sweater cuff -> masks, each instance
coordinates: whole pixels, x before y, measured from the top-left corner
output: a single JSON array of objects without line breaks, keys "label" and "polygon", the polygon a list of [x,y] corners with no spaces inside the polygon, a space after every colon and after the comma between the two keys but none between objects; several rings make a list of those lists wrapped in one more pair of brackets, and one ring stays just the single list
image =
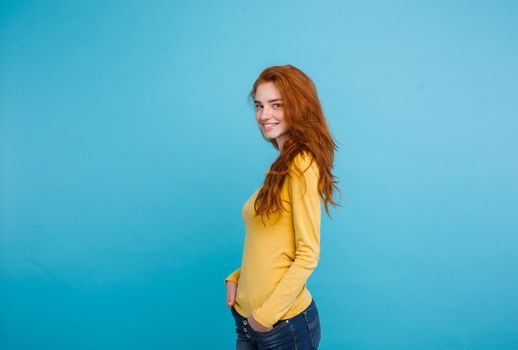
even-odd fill
[{"label": "sweater cuff", "polygon": [[231,281],[236,283],[236,284],[238,283],[237,279],[231,278],[229,279],[225,279],[224,281],[225,285],[227,285],[227,281]]},{"label": "sweater cuff", "polygon": [[237,285],[239,280],[241,269],[242,268],[238,268],[225,278],[224,283],[226,285],[227,285],[227,281],[231,281],[236,283]]}]

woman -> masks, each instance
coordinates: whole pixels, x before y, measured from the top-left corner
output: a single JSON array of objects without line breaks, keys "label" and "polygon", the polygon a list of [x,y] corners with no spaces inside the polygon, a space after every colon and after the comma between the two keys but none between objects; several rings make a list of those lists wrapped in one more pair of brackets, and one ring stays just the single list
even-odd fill
[{"label": "woman", "polygon": [[246,232],[241,266],[224,280],[227,287],[227,303],[236,322],[237,349],[317,349],[321,337],[319,314],[314,300],[306,285],[307,280],[317,265],[320,252],[321,198],[329,216],[328,203],[337,206],[332,197],[336,182],[331,172],[336,146],[330,134],[314,84],[308,76],[292,65],[267,67],[258,77],[249,96],[255,103],[256,119],[263,137],[275,147],[280,153],[267,172],[263,183],[244,204],[242,211]]}]

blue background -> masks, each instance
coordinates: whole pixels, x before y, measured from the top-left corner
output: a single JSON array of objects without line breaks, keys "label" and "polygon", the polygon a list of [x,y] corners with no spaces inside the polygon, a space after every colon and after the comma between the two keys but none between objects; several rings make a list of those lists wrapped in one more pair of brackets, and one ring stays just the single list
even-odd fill
[{"label": "blue background", "polygon": [[518,349],[518,156],[518,7],[515,1],[151,1],[2,1],[0,19],[1,200],[0,271],[0,348],[7,350],[38,349],[230,349],[234,347],[233,319],[225,304],[224,278],[240,265],[244,231],[240,208],[260,183],[277,151],[262,140],[246,97],[260,71],[269,65],[294,64],[314,79],[338,148],[335,171],[340,181],[342,207],[331,209],[332,220],[323,214],[320,264],[307,283],[321,312],[322,349]]}]

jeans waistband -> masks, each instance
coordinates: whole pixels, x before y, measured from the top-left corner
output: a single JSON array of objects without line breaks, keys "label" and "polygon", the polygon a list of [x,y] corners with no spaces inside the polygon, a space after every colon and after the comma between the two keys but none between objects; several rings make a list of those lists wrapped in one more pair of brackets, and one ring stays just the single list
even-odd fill
[{"label": "jeans waistband", "polygon": [[[231,312],[237,317],[241,319],[245,319],[247,318],[238,313],[234,306],[231,307]],[[303,312],[311,309],[316,306],[314,299],[312,299],[311,303],[307,306],[305,310],[303,310]],[[281,321],[280,319],[279,323]]]}]

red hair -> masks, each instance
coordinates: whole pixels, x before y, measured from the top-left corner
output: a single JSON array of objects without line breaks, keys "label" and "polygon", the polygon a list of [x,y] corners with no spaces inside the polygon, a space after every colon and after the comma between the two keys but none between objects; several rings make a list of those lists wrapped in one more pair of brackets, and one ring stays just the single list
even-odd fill
[{"label": "red hair", "polygon": [[[289,126],[289,139],[285,142],[278,158],[274,161],[265,177],[264,183],[258,194],[254,204],[256,215],[260,215],[274,213],[283,208],[280,193],[291,164],[296,156],[300,154],[309,153],[311,159],[311,163],[316,162],[318,166],[320,177],[318,183],[318,189],[325,206],[326,213],[329,217],[328,204],[339,206],[333,199],[333,188],[338,190],[336,178],[332,173],[334,158],[334,152],[337,146],[333,140],[322,109],[314,83],[307,75],[297,68],[291,65],[272,66],[263,70],[255,82],[249,96],[251,102],[255,101],[255,94],[259,85],[270,82],[274,83],[284,101],[284,118]],[[278,145],[275,139],[266,139],[278,150]],[[299,169],[302,173],[306,169]]]}]

